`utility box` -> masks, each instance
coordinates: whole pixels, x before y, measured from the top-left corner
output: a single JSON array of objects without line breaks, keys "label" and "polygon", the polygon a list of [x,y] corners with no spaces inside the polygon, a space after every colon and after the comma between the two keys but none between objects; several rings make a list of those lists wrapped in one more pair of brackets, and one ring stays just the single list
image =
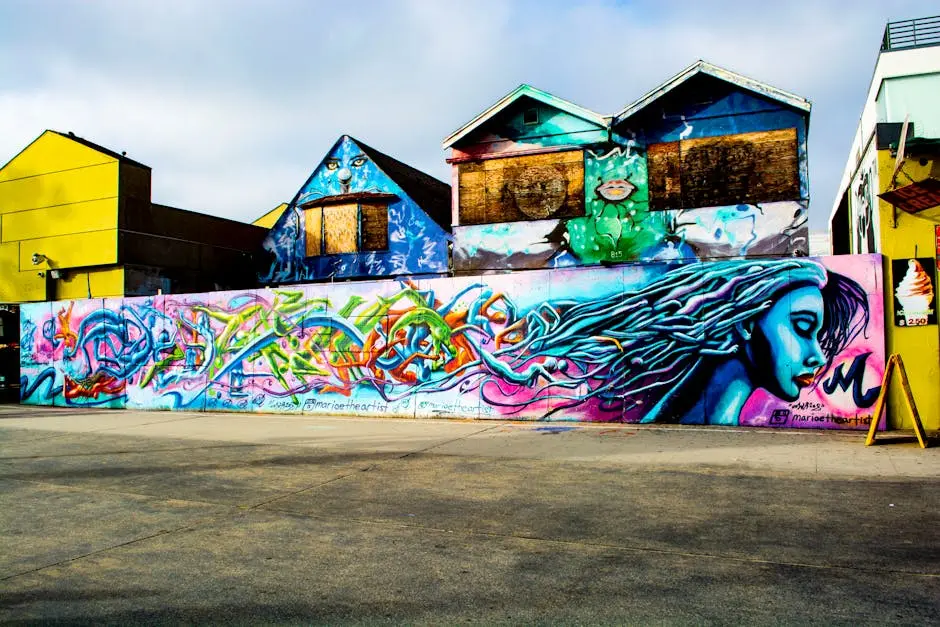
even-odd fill
[{"label": "utility box", "polygon": [[19,340],[19,306],[11,304],[0,304],[0,403],[14,403],[19,401],[20,373]]}]

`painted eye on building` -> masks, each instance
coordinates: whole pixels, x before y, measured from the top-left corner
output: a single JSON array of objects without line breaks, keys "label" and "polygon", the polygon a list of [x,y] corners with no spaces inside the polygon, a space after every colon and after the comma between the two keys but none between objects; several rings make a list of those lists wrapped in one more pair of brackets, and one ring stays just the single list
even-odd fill
[{"label": "painted eye on building", "polygon": [[338,169],[340,163],[336,160],[330,160],[326,162],[326,166],[328,170],[332,171]]},{"label": "painted eye on building", "polygon": [[352,160],[351,165],[354,167],[360,167],[366,163],[366,160],[364,156],[358,156]]}]

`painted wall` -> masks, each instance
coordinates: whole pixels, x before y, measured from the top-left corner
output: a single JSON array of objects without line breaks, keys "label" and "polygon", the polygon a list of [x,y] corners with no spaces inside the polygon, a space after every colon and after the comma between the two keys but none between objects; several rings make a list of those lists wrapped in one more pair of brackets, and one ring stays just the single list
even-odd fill
[{"label": "painted wall", "polygon": [[[530,268],[558,268],[629,261],[692,260],[808,254],[808,176],[806,146],[807,115],[710,77],[698,77],[696,85],[682,85],[632,117],[611,128],[611,140],[585,145],[575,153],[566,140],[566,151],[540,155],[539,173],[515,155],[547,146],[542,138],[514,137],[512,142],[500,140],[500,152],[494,155],[490,143],[475,145],[472,136],[453,148],[459,226],[454,227],[454,268],[459,272]],[[712,188],[699,169],[679,175],[679,167],[689,167],[696,150],[704,157],[697,160],[707,166],[715,158],[728,159],[728,168],[721,168]],[[539,215],[524,217],[513,206],[515,188],[522,188],[530,205],[536,195],[544,197]],[[583,159],[583,181],[571,182],[578,173],[561,165],[574,155]],[[583,189],[583,211],[572,218],[570,189]],[[493,121],[495,138],[511,132],[513,128]],[[675,201],[656,197],[668,188],[677,190]],[[488,157],[484,161],[470,162],[461,159],[479,153]],[[488,171],[498,169],[505,172],[497,182]],[[696,203],[695,198],[718,200],[720,204]],[[663,159],[675,158],[675,165],[663,165]],[[476,217],[483,212],[490,217],[484,223]],[[487,138],[488,125],[476,134]],[[500,184],[510,193],[498,193]],[[680,182],[687,190],[679,195]]]},{"label": "painted wall", "polygon": [[882,84],[876,100],[877,122],[894,122],[903,121],[906,116],[914,126],[918,137],[940,137],[940,115],[937,111],[936,103],[940,100],[940,71],[935,70],[934,72],[914,75],[886,78]]},{"label": "painted wall", "polygon": [[[925,427],[931,430],[940,429],[940,340],[940,327],[936,325],[917,327],[896,327],[890,316],[885,324],[888,354],[899,353],[904,361],[917,406]],[[897,211],[896,221],[893,206],[878,198],[880,229],[880,245],[886,260],[886,284],[893,285],[891,260],[919,257],[929,257],[937,254],[935,229],[933,222]],[[910,429],[912,425],[900,386],[894,384],[889,391],[889,410],[892,427]],[[913,180],[920,181],[930,175],[940,177],[940,158],[908,159],[903,169]],[[895,162],[890,150],[878,150],[877,155],[877,185],[885,192],[890,184]],[[893,296],[889,290],[885,294],[887,308],[891,306]],[[935,275],[933,285],[940,284]]]},{"label": "painted wall", "polygon": [[[0,301],[17,302],[47,299],[47,278],[43,275],[52,268],[63,269],[75,268],[70,280],[83,284],[86,291],[76,292],[71,285],[63,285],[60,291],[55,280],[50,283],[49,290],[53,294],[87,296],[88,283],[103,291],[94,291],[93,295],[119,295],[123,293],[109,276],[88,267],[115,264],[118,260],[118,212],[119,164],[118,160],[51,131],[46,131],[0,170]],[[31,262],[33,253],[43,254],[49,260],[35,265]]]},{"label": "painted wall", "polygon": [[[486,158],[536,151],[548,148],[592,145],[608,141],[608,132],[606,127],[566,112],[545,102],[541,102],[529,97],[521,97],[491,119],[484,126],[472,133],[453,150],[451,161]],[[549,100],[554,98],[546,94]]]},{"label": "painted wall", "polygon": [[646,153],[638,147],[619,147],[584,151],[584,217],[520,221],[456,227],[454,231],[454,266],[458,272],[529,268],[561,268],[610,262],[694,260],[736,257],[808,254],[807,204],[799,201],[789,201],[674,210],[650,210]]},{"label": "painted wall", "polygon": [[19,309],[17,305],[6,304],[0,303],[0,403],[15,403],[19,396],[20,365],[19,350]]},{"label": "painted wall", "polygon": [[[448,243],[450,235],[439,226],[385,173],[378,166],[352,138],[344,136],[335,145],[283,213],[264,241],[264,248],[274,257],[269,270],[260,276],[261,283],[276,283],[335,278],[447,273],[448,269]],[[335,196],[358,193],[389,194],[396,196],[387,206],[388,227],[387,250],[339,254],[309,254],[307,242],[310,230],[303,204]]]},{"label": "painted wall", "polygon": [[670,422],[857,429],[867,427],[885,363],[880,255],[585,268],[452,278],[309,285],[279,289],[31,304],[21,307],[22,402],[28,404],[297,413],[642,422]]},{"label": "painted wall", "polygon": [[880,252],[880,244],[877,235],[880,231],[879,218],[877,206],[879,189],[879,183],[877,159],[877,152],[873,141],[868,147],[864,156],[860,162],[856,174],[852,179],[848,195],[849,209],[850,239],[852,252],[858,254]]}]

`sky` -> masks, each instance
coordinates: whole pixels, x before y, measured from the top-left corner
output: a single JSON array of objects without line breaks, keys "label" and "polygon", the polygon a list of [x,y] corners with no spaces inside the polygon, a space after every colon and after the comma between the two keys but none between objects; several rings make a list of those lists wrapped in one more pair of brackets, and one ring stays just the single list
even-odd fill
[{"label": "sky", "polygon": [[248,222],[292,198],[338,137],[345,133],[443,180],[451,180],[441,140],[523,82],[603,114],[614,113],[700,58],[807,98],[813,103],[809,132],[810,228],[824,230],[869,86],[885,22],[938,14],[936,0],[848,1],[660,0],[420,0],[327,2],[322,0],[94,0],[1,0],[0,5],[0,164],[5,163],[46,129],[75,133],[152,167],[152,201]]}]

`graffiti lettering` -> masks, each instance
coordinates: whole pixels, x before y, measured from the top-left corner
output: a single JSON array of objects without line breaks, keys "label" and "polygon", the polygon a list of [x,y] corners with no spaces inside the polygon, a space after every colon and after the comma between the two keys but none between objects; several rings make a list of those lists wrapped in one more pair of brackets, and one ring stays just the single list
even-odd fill
[{"label": "graffiti lettering", "polygon": [[843,374],[843,364],[839,364],[835,369],[831,377],[823,383],[823,388],[826,393],[832,395],[838,388],[846,392],[851,386],[854,405],[860,408],[868,408],[873,405],[880,391],[880,385],[870,388],[863,393],[862,389],[867,360],[871,353],[865,353],[855,357],[849,369],[847,374]]},{"label": "graffiti lettering", "polygon": [[[627,281],[621,269],[514,276],[354,284],[341,292],[328,285],[178,297],[130,298],[103,309],[100,301],[76,301],[49,308],[23,305],[23,326],[44,329],[22,359],[24,402],[123,407],[396,415],[452,415],[473,417],[554,418],[619,422],[766,423],[759,413],[744,411],[749,397],[759,388],[790,404],[787,413],[773,413],[770,424],[838,425],[835,418],[857,414],[878,390],[860,393],[865,357],[858,358],[845,376],[841,364],[823,385],[827,391],[854,386],[856,407],[836,410],[818,397],[813,381],[847,348],[858,354],[877,333],[860,334],[869,323],[867,293],[853,280],[806,258],[655,267]],[[544,283],[551,283],[551,297],[545,297]]]}]

